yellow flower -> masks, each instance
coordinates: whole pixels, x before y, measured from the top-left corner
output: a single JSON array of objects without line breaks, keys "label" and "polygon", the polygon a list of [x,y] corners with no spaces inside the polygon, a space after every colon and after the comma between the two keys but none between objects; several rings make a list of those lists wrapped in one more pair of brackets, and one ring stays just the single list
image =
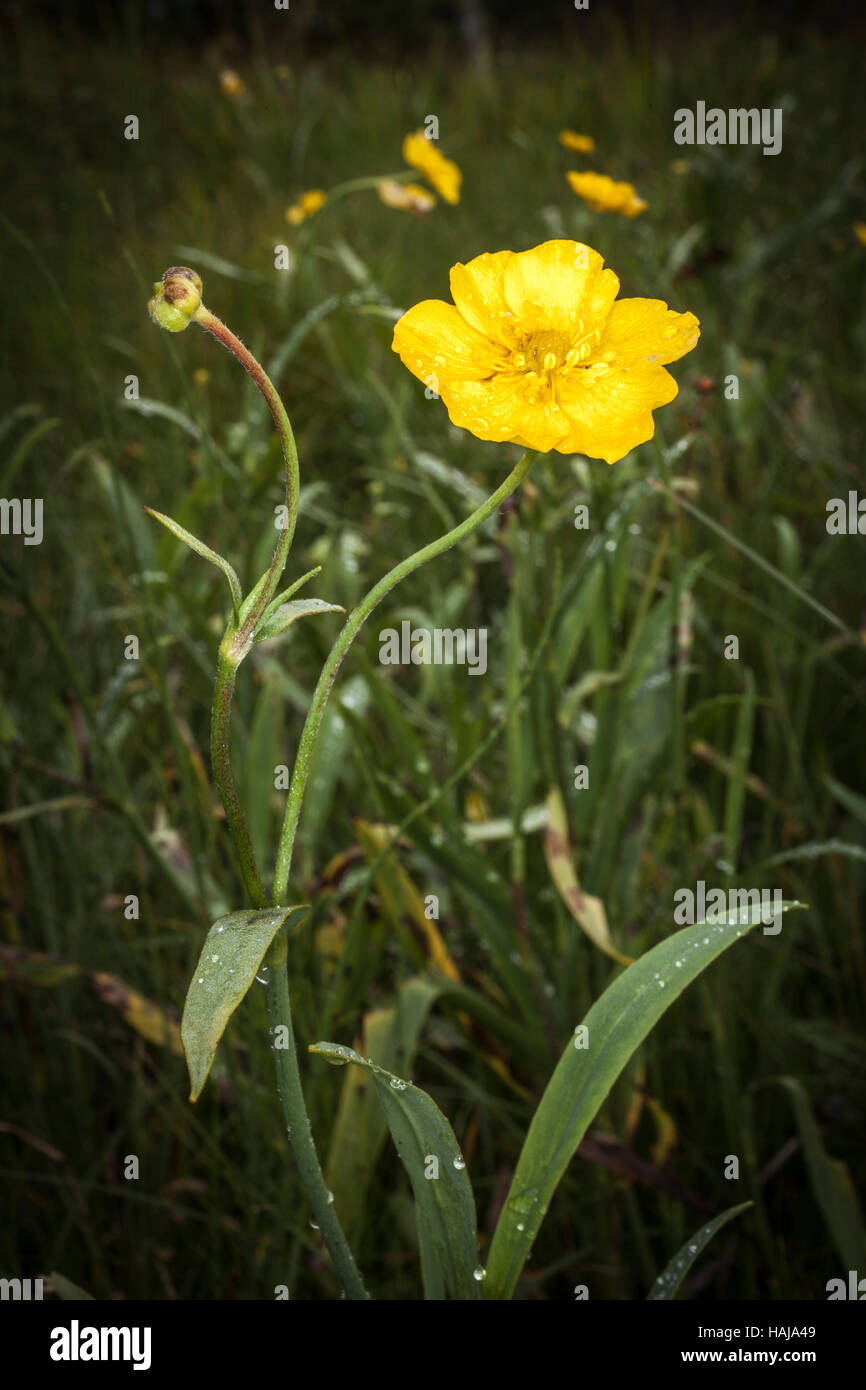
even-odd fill
[{"label": "yellow flower", "polygon": [[861,244],[866,245],[866,223],[858,222],[854,224],[853,229],[856,237],[860,242]]},{"label": "yellow flower", "polygon": [[325,191],[317,189],[304,192],[297,202],[287,209],[286,218],[291,225],[299,225],[318,211],[327,202],[327,195]]},{"label": "yellow flower", "polygon": [[615,302],[620,281],[593,248],[568,240],[551,240],[528,251],[486,253],[452,268],[450,282],[454,305],[431,299],[414,306],[396,323],[392,348],[411,372],[441,396],[452,422],[484,440],[516,443],[533,450],[575,453],[614,462],[654,435],[653,410],[675,399],[677,384],[663,366],[692,350],[699,336],[699,322],[693,314],[672,312],[662,300],[635,298]]},{"label": "yellow flower", "polygon": [[386,206],[411,212],[417,216],[422,215],[430,211],[436,204],[436,197],[421,185],[410,183],[401,183],[391,179],[382,179],[376,185],[378,196]]},{"label": "yellow flower", "polygon": [[671,172],[678,176],[685,176],[690,172],[691,166],[690,162],[684,159],[678,159],[671,162],[670,166]]},{"label": "yellow flower", "polygon": [[458,203],[462,174],[457,164],[443,156],[432,141],[427,138],[422,129],[405,137],[402,149],[404,159],[410,166],[419,170],[442,198],[450,204]]},{"label": "yellow flower", "polygon": [[631,184],[626,182],[616,182],[607,176],[591,172],[568,172],[567,177],[573,190],[596,211],[613,211],[618,212],[630,218],[637,216],[649,206],[647,202],[639,197]]},{"label": "yellow flower", "polygon": [[595,142],[592,137],[569,130],[564,130],[559,133],[558,138],[561,144],[571,150],[581,153],[592,153],[595,148]]},{"label": "yellow flower", "polygon": [[245,84],[241,77],[235,72],[229,69],[223,69],[219,75],[219,80],[222,92],[227,96],[234,98],[241,96],[246,90]]}]

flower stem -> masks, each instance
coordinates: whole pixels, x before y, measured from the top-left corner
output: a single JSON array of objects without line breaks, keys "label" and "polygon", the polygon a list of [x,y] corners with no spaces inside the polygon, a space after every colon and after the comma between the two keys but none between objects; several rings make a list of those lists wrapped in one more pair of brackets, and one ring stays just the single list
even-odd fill
[{"label": "flower stem", "polygon": [[267,898],[259,874],[245,816],[235,787],[231,768],[230,741],[231,706],[237,669],[239,662],[226,649],[227,641],[231,641],[234,629],[230,626],[220,646],[211,720],[211,758],[215,781],[219,790],[227,821],[236,849],[244,882],[251,903],[257,910],[267,907]]},{"label": "flower stem", "polygon": [[312,757],[328,698],[343,659],[365,621],[380,602],[399,582],[429,560],[451,548],[485,521],[516,489],[528,472],[536,456],[528,450],[495,492],[458,526],[400,562],[373,587],[351,613],[335,642],[321,673],[302,732],[290,785],[278,850],[273,889],[273,904],[280,904],[286,894],[296,831]]},{"label": "flower stem", "polygon": [[411,170],[404,170],[394,174],[371,176],[364,176],[349,180],[335,186],[328,191],[328,203],[332,202],[341,197],[355,192],[377,187],[378,184],[384,181],[397,182],[405,182],[418,177],[417,173]]},{"label": "flower stem", "polygon": [[258,361],[224,323],[202,305],[193,316],[194,320],[221,342],[243,366],[261,392],[271,412],[280,440],[286,468],[286,526],[280,532],[268,573],[268,578],[258,599],[235,636],[233,647],[242,658],[249,649],[257,623],[275,592],[289,555],[297,519],[299,495],[299,470],[297,449],[289,417],[274,385]]},{"label": "flower stem", "polygon": [[[268,902],[258,870],[246,820],[233,782],[230,752],[230,714],[237,669],[252,644],[257,624],[276,591],[288,557],[297,520],[299,489],[299,469],[296,445],[288,414],[271,380],[254,357],[224,323],[202,305],[192,316],[234,355],[255,382],[267,402],[279,434],[286,467],[286,527],[280,533],[262,591],[238,629],[231,622],[220,645],[211,726],[211,750],[214,773],[237,852],[247,893],[254,907],[265,908]],[[287,972],[287,944],[285,927],[277,936],[268,953],[268,1004],[272,1030],[282,1029],[287,1046],[274,1049],[278,1090],[291,1146],[310,1205],[349,1299],[369,1298],[325,1184],[305,1106],[293,1030]]]},{"label": "flower stem", "polygon": [[231,707],[237,668],[251,647],[258,621],[274,594],[287,561],[297,520],[299,493],[299,469],[296,445],[290,421],[276,388],[257,360],[225,324],[201,304],[192,317],[228,349],[246,370],[261,392],[269,408],[279,435],[286,471],[286,527],[280,530],[266,581],[257,600],[237,630],[230,624],[220,646],[211,722],[211,754],[214,776],[237,852],[244,883],[253,907],[264,908],[268,903],[258,870],[245,816],[235,787],[231,768],[230,737]]},{"label": "flower stem", "polygon": [[326,1186],[319,1161],[304,1100],[292,1023],[287,974],[287,951],[286,932],[284,927],[274,942],[268,955],[268,1005],[272,1029],[285,1028],[286,1047],[274,1047],[277,1084],[288,1135],[297,1165],[316,1223],[321,1231],[348,1298],[354,1300],[365,1300],[369,1297],[333,1205],[333,1199]]}]

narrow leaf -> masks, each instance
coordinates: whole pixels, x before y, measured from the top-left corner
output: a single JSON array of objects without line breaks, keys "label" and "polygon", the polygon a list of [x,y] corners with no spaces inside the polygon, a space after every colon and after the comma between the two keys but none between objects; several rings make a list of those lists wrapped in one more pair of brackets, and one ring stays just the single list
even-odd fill
[{"label": "narrow leaf", "polygon": [[544,852],[548,868],[556,888],[569,910],[585,933],[601,950],[621,964],[631,964],[631,958],[618,951],[612,940],[602,900],[582,892],[575,872],[573,851],[569,841],[565,808],[561,792],[556,788],[549,793],[546,803],[548,820],[544,835]]},{"label": "narrow leaf", "polygon": [[750,1201],[729,1208],[702,1227],[681,1248],[654,1282],[648,1296],[648,1300],[673,1300],[683,1280],[701,1253],[716,1233],[720,1229],[735,1217],[754,1204]]},{"label": "narrow leaf", "polygon": [[236,572],[229,562],[193,535],[178,523],[167,516],[149,507],[144,507],[145,511],[159,521],[179,539],[196,552],[220,568],[225,575],[230,588],[235,615],[238,615],[242,601],[242,592],[240,582]]},{"label": "narrow leaf", "polygon": [[[592,1007],[556,1067],[533,1117],[491,1246],[484,1294],[487,1299],[509,1299],[557,1186],[582,1138],[630,1057],[672,1003],[711,962],[761,920],[761,904],[678,931],[639,958],[614,980]],[[782,912],[804,905],[797,903],[782,903]]]},{"label": "narrow leaf", "polygon": [[297,907],[237,911],[217,920],[210,928],[187,994],[181,1026],[181,1034],[191,1081],[190,1101],[195,1101],[201,1093],[213,1062],[217,1047],[230,1017],[249,989],[258,972],[270,944],[284,923],[289,920],[294,927],[308,911],[307,905]]},{"label": "narrow leaf", "polygon": [[[335,1198],[335,1208],[350,1242],[359,1236],[365,1221],[372,1216],[368,1195],[380,1153],[388,1133],[386,1117],[372,1087],[359,1067],[347,1067],[339,1104],[331,1135],[326,1168],[326,1181]],[[429,1011],[441,991],[440,984],[425,977],[413,977],[399,987],[393,1006],[365,1013],[360,1044],[362,1055],[383,1066],[408,1071],[413,1065],[419,1037]]]},{"label": "narrow leaf", "polygon": [[64,1276],[54,1270],[45,1281],[45,1289],[56,1294],[61,1300],[70,1301],[93,1301],[93,1296]]},{"label": "narrow leaf", "polygon": [[271,639],[279,635],[298,619],[304,616],[333,611],[346,611],[340,606],[317,599],[311,598],[284,603],[273,612],[270,617],[262,619],[256,631],[254,640],[258,642]]},{"label": "narrow leaf", "polygon": [[346,1046],[321,1041],[308,1049],[338,1066],[350,1062],[363,1068],[373,1079],[397,1149],[413,1187],[423,1281],[426,1300],[460,1299],[473,1300],[480,1298],[481,1286],[478,1269],[475,1204],[464,1162],[451,1127],[431,1098],[423,1091],[364,1058]]},{"label": "narrow leaf", "polygon": [[321,572],[322,566],[318,565],[293,582],[289,587],[273,598],[264,611],[260,622],[264,622],[272,616],[274,612],[307,582],[311,578]]},{"label": "narrow leaf", "polygon": [[803,1147],[803,1152],[811,1186],[834,1246],[846,1270],[866,1270],[866,1230],[858,1198],[846,1164],[828,1154],[815,1119],[808,1093],[795,1077],[774,1078],[789,1093]]}]

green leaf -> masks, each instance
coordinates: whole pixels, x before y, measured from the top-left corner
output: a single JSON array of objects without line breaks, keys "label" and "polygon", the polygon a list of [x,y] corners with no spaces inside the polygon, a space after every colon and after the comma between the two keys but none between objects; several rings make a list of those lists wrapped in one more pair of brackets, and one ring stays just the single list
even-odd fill
[{"label": "green leaf", "polygon": [[311,598],[283,603],[268,617],[263,617],[256,631],[254,641],[259,642],[273,638],[279,635],[298,619],[304,616],[331,611],[345,611],[341,606],[329,603],[319,599]]},{"label": "green leaf", "polygon": [[93,1301],[93,1296],[64,1276],[53,1270],[45,1281],[45,1289],[56,1294],[60,1299],[68,1301]]},{"label": "green leaf", "polygon": [[242,601],[242,592],[240,582],[236,572],[230,563],[176,522],[167,516],[149,507],[144,507],[145,511],[159,521],[179,539],[196,552],[221,569],[225,575],[230,587],[234,612],[238,617]]},{"label": "green leaf", "polygon": [[260,622],[264,622],[272,616],[274,612],[311,578],[321,572],[323,566],[317,565],[294,582],[286,589],[274,597],[263,612]]},{"label": "green leaf", "polygon": [[286,921],[296,926],[309,909],[306,905],[297,907],[238,911],[216,920],[210,928],[187,994],[181,1026],[181,1034],[191,1081],[190,1101],[195,1101],[201,1093],[213,1062],[217,1047],[230,1017],[247,992],[256,976],[271,942]]},{"label": "green leaf", "polygon": [[750,1201],[729,1208],[702,1227],[684,1244],[655,1281],[647,1297],[649,1301],[664,1300],[673,1300],[683,1280],[701,1253],[716,1233],[720,1229],[735,1217],[754,1204]]},{"label": "green leaf", "polygon": [[[481,1283],[476,1274],[478,1267],[475,1203],[464,1162],[451,1127],[431,1098],[423,1091],[364,1058],[346,1046],[321,1041],[308,1049],[338,1066],[350,1062],[363,1068],[373,1079],[397,1149],[413,1187],[423,1280],[426,1300],[458,1299],[473,1300],[480,1298]],[[438,1176],[424,1176],[433,1171],[431,1160],[438,1159]]]},{"label": "green leaf", "polygon": [[[672,1003],[707,966],[761,919],[761,904],[678,931],[639,958],[613,981],[591,1008],[584,1021],[588,1046],[580,1048],[577,1037],[567,1045],[533,1117],[491,1246],[484,1289],[485,1299],[509,1299],[557,1186],[582,1138],[630,1057]],[[783,903],[782,912],[804,905],[797,903]]]},{"label": "green leaf", "polygon": [[270,567],[261,576],[252,589],[242,601],[239,607],[237,623],[238,628],[242,625],[257,601],[270,576]]},{"label": "green leaf", "polygon": [[745,674],[746,689],[738,710],[730,764],[731,772],[726,795],[724,827],[725,859],[728,866],[727,873],[734,874],[738,862],[746,789],[752,745],[756,698],[754,678],[751,671],[746,667]]},{"label": "green leaf", "polygon": [[[325,1172],[328,1187],[334,1194],[336,1210],[350,1243],[358,1237],[365,1222],[372,1214],[367,1195],[388,1130],[385,1116],[374,1091],[359,1068],[347,1068],[339,1104],[331,1135]],[[393,1006],[365,1013],[361,1045],[363,1054],[380,1065],[405,1071],[412,1067],[420,1033],[428,1013],[443,988],[439,983],[426,977],[413,977],[399,987]]]},{"label": "green leaf", "polygon": [[861,1208],[847,1167],[844,1162],[829,1155],[822,1141],[808,1094],[800,1082],[791,1076],[772,1079],[787,1090],[790,1095],[803,1147],[803,1152],[811,1186],[833,1244],[846,1270],[866,1270],[866,1231]]}]

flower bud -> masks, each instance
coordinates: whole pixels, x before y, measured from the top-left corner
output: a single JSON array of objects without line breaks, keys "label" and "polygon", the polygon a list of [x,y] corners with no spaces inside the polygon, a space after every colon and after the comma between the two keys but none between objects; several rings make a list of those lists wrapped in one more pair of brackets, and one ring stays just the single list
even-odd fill
[{"label": "flower bud", "polygon": [[174,266],[165,271],[162,281],[153,283],[154,297],[148,302],[148,312],[155,323],[171,332],[183,331],[201,304],[202,282],[197,273],[188,267]]}]

